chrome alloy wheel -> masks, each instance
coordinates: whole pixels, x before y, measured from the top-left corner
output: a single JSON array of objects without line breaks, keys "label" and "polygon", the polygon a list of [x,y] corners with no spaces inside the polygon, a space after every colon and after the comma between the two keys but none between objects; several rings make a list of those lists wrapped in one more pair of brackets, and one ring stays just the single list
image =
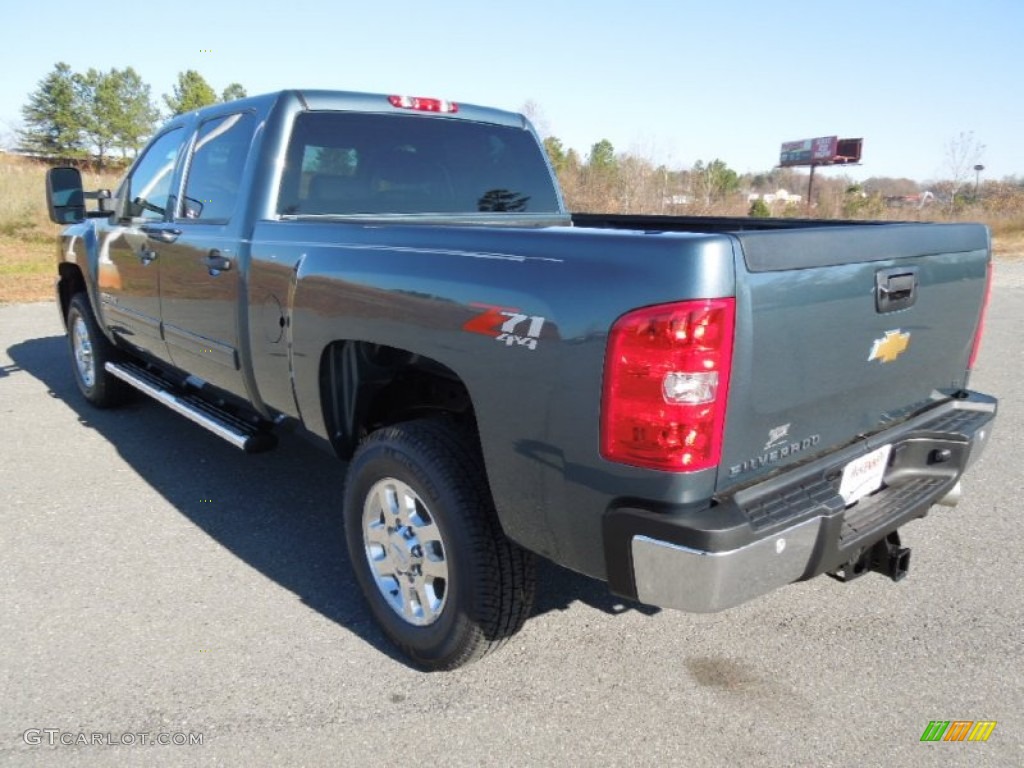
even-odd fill
[{"label": "chrome alloy wheel", "polygon": [[75,364],[79,375],[86,388],[91,388],[95,385],[96,377],[95,362],[92,341],[84,318],[80,315],[76,315],[71,329],[72,337],[72,345]]},{"label": "chrome alloy wheel", "polygon": [[393,478],[384,478],[374,484],[366,496],[362,518],[363,541],[366,555],[377,588],[393,611],[405,621],[416,626],[430,625],[440,617],[447,600],[448,566],[445,548],[440,531],[424,502],[408,484]]}]

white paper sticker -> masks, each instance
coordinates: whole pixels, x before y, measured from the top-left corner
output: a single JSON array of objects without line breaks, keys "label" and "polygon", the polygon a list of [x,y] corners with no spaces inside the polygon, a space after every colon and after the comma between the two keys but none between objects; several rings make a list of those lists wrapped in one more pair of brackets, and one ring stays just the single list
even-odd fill
[{"label": "white paper sticker", "polygon": [[843,473],[839,493],[848,507],[865,496],[879,489],[882,485],[892,446],[886,445],[846,464]]}]

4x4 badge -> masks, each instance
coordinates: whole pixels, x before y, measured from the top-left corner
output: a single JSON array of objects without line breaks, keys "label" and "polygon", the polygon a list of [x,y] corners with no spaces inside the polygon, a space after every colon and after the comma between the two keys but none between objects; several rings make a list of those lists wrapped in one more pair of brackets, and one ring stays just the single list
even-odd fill
[{"label": "4x4 badge", "polygon": [[910,333],[902,333],[900,329],[885,331],[884,337],[874,340],[867,362],[878,360],[882,363],[894,362],[909,346],[911,336]]}]

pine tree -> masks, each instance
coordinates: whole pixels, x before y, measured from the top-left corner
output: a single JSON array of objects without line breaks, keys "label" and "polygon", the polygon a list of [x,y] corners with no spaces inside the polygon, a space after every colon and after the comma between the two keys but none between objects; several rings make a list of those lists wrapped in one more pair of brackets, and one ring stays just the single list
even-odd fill
[{"label": "pine tree", "polygon": [[588,164],[591,168],[599,170],[613,170],[616,164],[614,147],[608,139],[603,139],[592,146],[588,160]]},{"label": "pine tree", "polygon": [[50,157],[79,157],[85,154],[84,113],[80,86],[69,65],[60,61],[51,73],[42,79],[22,110],[25,128],[18,133],[22,151]]},{"label": "pine tree", "polygon": [[768,205],[763,198],[759,197],[752,201],[750,208],[748,212],[748,216],[754,218],[767,218],[771,217],[771,211]]},{"label": "pine tree", "polygon": [[543,145],[548,156],[550,163],[556,174],[560,173],[564,170],[566,163],[566,153],[561,141],[557,137],[549,136],[543,140]]},{"label": "pine tree", "polygon": [[244,98],[247,96],[247,92],[243,86],[236,82],[233,82],[226,87],[222,92],[221,101],[226,102]]},{"label": "pine tree", "polygon": [[118,78],[115,69],[106,74],[91,68],[84,74],[75,74],[74,80],[82,106],[83,134],[88,147],[94,151],[101,167],[103,166],[115,141],[114,115],[119,108]]},{"label": "pine tree", "polygon": [[160,116],[157,108],[152,100],[150,87],[131,66],[119,72],[119,91],[122,108],[116,115],[116,125],[115,130],[118,146],[123,156],[135,156],[155,129]]},{"label": "pine tree", "polygon": [[113,69],[105,73],[90,69],[83,75],[75,76],[83,108],[84,122],[84,133],[88,144],[102,165],[116,147],[124,157],[136,154],[144,142],[145,138],[151,134],[159,116],[150,96],[150,89],[132,67],[122,70]]},{"label": "pine tree", "polygon": [[202,76],[194,70],[187,70],[178,74],[177,82],[174,87],[172,95],[164,95],[163,97],[172,117],[199,109],[218,102],[217,94]]}]

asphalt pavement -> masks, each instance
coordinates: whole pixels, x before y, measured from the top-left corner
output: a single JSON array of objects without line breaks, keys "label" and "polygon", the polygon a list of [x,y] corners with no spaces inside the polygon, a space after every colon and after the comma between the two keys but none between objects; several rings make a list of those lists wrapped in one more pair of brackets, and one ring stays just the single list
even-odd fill
[{"label": "asphalt pavement", "polygon": [[[456,672],[424,674],[407,667],[372,624],[350,572],[338,525],[344,466],[291,435],[272,453],[249,457],[144,397],[123,409],[99,412],[86,405],[73,385],[63,331],[53,303],[0,306],[0,760],[17,766],[356,765],[1020,766],[1024,764],[1024,540],[1019,502],[1024,483],[1020,453],[1024,426],[1024,261],[998,263],[986,338],[972,387],[1001,397],[1001,411],[987,454],[965,479],[963,501],[902,529],[904,544],[913,548],[911,574],[897,585],[873,574],[846,586],[826,578],[794,585],[722,614],[694,615],[621,603],[600,584],[548,564],[541,567],[538,606],[523,631],[496,655]],[[921,743],[921,735],[932,720],[986,720],[998,723],[986,743]]]}]

